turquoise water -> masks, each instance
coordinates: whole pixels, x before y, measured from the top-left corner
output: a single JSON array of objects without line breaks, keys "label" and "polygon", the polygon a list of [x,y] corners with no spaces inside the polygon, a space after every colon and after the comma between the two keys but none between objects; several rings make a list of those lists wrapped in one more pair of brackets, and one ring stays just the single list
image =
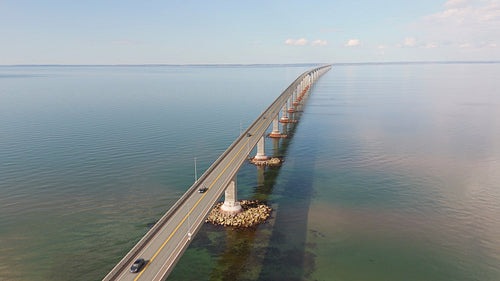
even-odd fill
[{"label": "turquoise water", "polygon": [[[408,65],[337,65],[322,77],[312,89],[303,112],[295,114],[300,122],[287,128],[293,138],[275,142],[267,140],[266,153],[285,156],[283,168],[262,170],[245,163],[238,175],[239,197],[266,200],[274,209],[270,222],[250,230],[229,230],[205,224],[172,273],[172,280],[500,280],[500,121],[499,64],[412,64]],[[0,266],[0,280],[100,280],[194,181],[194,156],[200,175],[261,112],[299,75],[313,66],[257,66],[227,67],[205,66],[140,66],[134,67],[0,67]]]}]

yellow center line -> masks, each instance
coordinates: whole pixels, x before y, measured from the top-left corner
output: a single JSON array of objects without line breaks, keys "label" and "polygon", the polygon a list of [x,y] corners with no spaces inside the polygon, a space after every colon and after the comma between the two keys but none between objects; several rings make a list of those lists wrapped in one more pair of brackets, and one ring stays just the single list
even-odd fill
[{"label": "yellow center line", "polygon": [[[174,230],[152,257],[141,272],[137,276],[133,281],[137,281],[144,272],[153,261],[159,253],[173,236],[184,222],[197,206],[208,192],[218,180],[221,176],[231,164],[234,160],[240,153],[245,146],[250,140],[253,136],[252,134],[241,147],[225,167],[219,174],[207,190],[192,207],[187,214],[177,226]],[[259,130],[264,123],[265,118],[255,130],[254,132]],[[270,112],[272,112],[278,103],[275,104]]]}]

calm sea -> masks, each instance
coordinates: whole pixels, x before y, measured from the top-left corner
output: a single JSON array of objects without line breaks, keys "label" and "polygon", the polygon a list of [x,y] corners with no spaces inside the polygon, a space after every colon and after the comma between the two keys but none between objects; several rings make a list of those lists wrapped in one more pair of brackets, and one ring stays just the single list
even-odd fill
[{"label": "calm sea", "polygon": [[[299,123],[282,128],[294,137],[277,141],[267,139],[266,154],[282,156],[286,159],[282,168],[259,169],[249,164],[244,164],[238,175],[238,197],[265,200],[274,208],[269,222],[254,229],[236,230],[204,225],[170,276],[169,280],[500,280],[500,79],[500,64],[446,64],[338,65],[321,77],[312,89],[301,112],[294,114]],[[194,181],[194,157],[198,177],[297,76],[313,66],[148,66],[86,67],[26,66],[0,68],[0,280],[100,280],[175,202]]]}]

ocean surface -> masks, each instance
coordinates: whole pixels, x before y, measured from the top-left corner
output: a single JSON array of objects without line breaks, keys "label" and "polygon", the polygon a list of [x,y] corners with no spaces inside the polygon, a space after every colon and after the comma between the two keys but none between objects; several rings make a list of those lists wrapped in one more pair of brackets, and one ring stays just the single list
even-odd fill
[{"label": "ocean surface", "polygon": [[[238,230],[204,225],[167,280],[500,280],[500,78],[500,63],[451,63],[446,64],[384,64],[334,65],[311,89],[300,112],[293,115],[300,122],[283,127],[292,138],[276,141],[266,139],[266,154],[285,157],[282,168],[259,168],[245,163],[238,174],[238,198],[265,200],[273,209],[272,217],[267,223],[252,229]],[[0,280],[101,280],[128,251],[192,184],[195,176],[194,157],[199,177],[218,157],[296,77],[313,66],[258,66],[0,66]]]}]

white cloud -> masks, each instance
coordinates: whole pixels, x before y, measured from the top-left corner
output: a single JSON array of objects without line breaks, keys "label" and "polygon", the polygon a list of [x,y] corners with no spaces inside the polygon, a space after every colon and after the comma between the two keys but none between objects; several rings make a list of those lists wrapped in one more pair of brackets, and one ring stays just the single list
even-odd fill
[{"label": "white cloud", "polygon": [[480,42],[477,44],[476,45],[477,48],[496,48],[498,45],[496,43],[492,43],[483,41],[484,42]]},{"label": "white cloud", "polygon": [[306,45],[308,42],[309,41],[303,38],[300,39],[298,39],[295,43],[295,45]]},{"label": "white cloud", "polygon": [[384,49],[387,47],[384,45],[380,45],[379,44],[378,49]]},{"label": "white cloud", "polygon": [[438,46],[438,44],[434,43],[428,43],[424,45],[423,48],[430,49],[439,47]]},{"label": "white cloud", "polygon": [[438,44],[434,42],[427,42],[418,41],[416,38],[412,37],[406,37],[403,43],[397,44],[396,47],[401,48],[418,48],[431,49],[439,47],[439,44]]},{"label": "white cloud", "polygon": [[351,39],[343,46],[349,47],[353,47],[358,46],[360,45],[360,41],[357,39]]},{"label": "white cloud", "polygon": [[303,38],[297,40],[291,39],[287,39],[285,42],[286,46],[287,45],[302,46],[307,45],[308,41],[307,39]]},{"label": "white cloud", "polygon": [[325,40],[314,40],[316,41],[312,41],[311,44],[313,46],[325,46],[329,43]]},{"label": "white cloud", "polygon": [[[286,45],[299,46],[304,46],[308,44],[309,42],[307,39],[303,38],[297,40],[289,38],[285,42]],[[328,42],[325,40],[315,40],[310,43],[311,46],[324,46],[328,45]]]},{"label": "white cloud", "polygon": [[468,0],[449,0],[444,4],[444,8],[445,7],[449,9],[456,8],[461,8],[466,6],[472,1]]},{"label": "white cloud", "polygon": [[433,42],[437,45],[458,48],[464,48],[464,42],[468,42],[467,48],[480,47],[485,45],[500,44],[500,0],[450,0],[443,5],[443,11],[423,17],[413,25],[422,36],[425,41]]},{"label": "white cloud", "polygon": [[403,43],[403,46],[408,47],[415,47],[417,43],[417,42],[416,38],[412,37],[406,37]]},{"label": "white cloud", "polygon": [[495,43],[491,43],[483,41],[484,42],[469,43],[469,42],[458,44],[455,46],[461,49],[474,49],[478,50],[486,48],[497,48],[498,46],[499,45]]}]

